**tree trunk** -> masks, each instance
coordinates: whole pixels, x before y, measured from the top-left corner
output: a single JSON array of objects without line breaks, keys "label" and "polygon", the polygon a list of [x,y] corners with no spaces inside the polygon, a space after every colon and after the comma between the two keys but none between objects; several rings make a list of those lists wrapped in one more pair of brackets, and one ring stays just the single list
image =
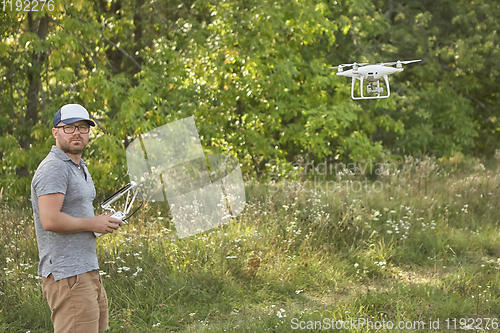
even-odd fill
[{"label": "tree trunk", "polygon": [[[26,111],[24,115],[23,124],[26,129],[26,133],[19,139],[19,144],[22,149],[29,150],[32,142],[31,134],[31,128],[35,125],[38,120],[38,95],[40,90],[42,65],[46,59],[46,55],[41,52],[37,52],[33,51],[30,68],[27,74],[29,85],[28,89]],[[38,21],[34,23],[32,13],[28,11],[28,19],[29,29],[31,32],[35,32],[42,42],[46,37],[50,20],[50,16],[46,15]],[[26,164],[16,170],[16,174],[20,177],[24,177],[28,175],[28,170]]]}]

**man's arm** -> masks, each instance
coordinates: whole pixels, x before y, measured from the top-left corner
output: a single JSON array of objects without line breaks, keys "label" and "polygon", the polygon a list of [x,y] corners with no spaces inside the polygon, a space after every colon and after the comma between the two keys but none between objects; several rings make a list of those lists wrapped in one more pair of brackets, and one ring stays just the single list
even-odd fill
[{"label": "man's arm", "polygon": [[61,193],[54,193],[52,194],[43,195],[38,198],[38,203],[41,223],[44,230],[49,231],[66,234],[84,231],[92,231],[98,233],[111,233],[124,223],[120,220],[105,214],[88,218],[78,218],[62,212],[61,209],[64,201],[65,195]]}]

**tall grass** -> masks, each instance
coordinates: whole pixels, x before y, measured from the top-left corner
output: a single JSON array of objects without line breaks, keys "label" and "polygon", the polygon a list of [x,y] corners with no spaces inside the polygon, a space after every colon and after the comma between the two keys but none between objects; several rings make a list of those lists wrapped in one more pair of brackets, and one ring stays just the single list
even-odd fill
[{"label": "tall grass", "polygon": [[[278,191],[276,183],[247,182],[247,207],[241,215],[226,225],[182,240],[177,239],[169,216],[153,205],[146,207],[117,233],[98,239],[98,257],[110,304],[110,332],[203,332],[256,331],[289,332],[293,319],[306,322],[365,318],[390,321],[429,321],[440,317],[441,331],[446,331],[444,320],[456,318],[457,331],[460,318],[494,318],[500,311],[498,271],[500,260],[498,187],[500,183],[496,163],[485,166],[478,161],[463,162],[460,167],[440,165],[431,158],[407,158],[399,168],[373,178],[383,184],[380,192],[343,190],[327,192],[324,186],[309,186],[305,179]],[[41,294],[40,279],[36,274],[38,255],[31,209],[13,210],[4,207],[1,212],[0,231],[0,332],[47,332],[51,330],[50,313]],[[346,181],[363,181],[366,175],[347,173],[339,176]],[[364,327],[357,331],[370,331]]]}]

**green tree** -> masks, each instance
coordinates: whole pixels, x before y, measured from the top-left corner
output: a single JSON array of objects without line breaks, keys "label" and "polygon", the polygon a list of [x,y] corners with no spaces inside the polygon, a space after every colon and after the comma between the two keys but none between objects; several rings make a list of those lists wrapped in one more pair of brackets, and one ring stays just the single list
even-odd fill
[{"label": "green tree", "polygon": [[[50,129],[53,115],[63,103],[80,103],[86,107],[98,124],[85,156],[99,189],[109,191],[123,183],[126,174],[125,147],[141,133],[183,117],[194,115],[207,152],[235,153],[247,173],[262,174],[269,160],[320,160],[334,158],[345,161],[372,162],[389,152],[402,155],[423,152],[441,156],[456,152],[492,154],[498,135],[498,96],[496,80],[499,72],[498,4],[481,0],[476,2],[415,0],[403,3],[391,0],[311,1],[160,1],[133,0],[103,1],[78,1],[56,4],[50,12],[8,12],[1,18],[0,37],[0,185],[3,200],[26,198],[32,174],[53,143]],[[391,77],[392,98],[376,101],[353,101],[350,97],[350,80],[336,76],[329,66],[354,61],[371,63],[422,58],[422,63],[407,66],[405,71]]]},{"label": "green tree", "polygon": [[376,49],[380,57],[391,59],[424,59],[422,64],[410,65],[402,80],[395,77],[393,83],[396,93],[402,96],[397,99],[396,113],[391,113],[391,118],[400,121],[404,124],[404,134],[390,136],[383,138],[384,145],[399,153],[412,154],[423,152],[439,156],[452,154],[458,151],[471,154],[492,155],[498,136],[497,126],[498,96],[496,79],[499,66],[496,60],[499,50],[498,23],[496,19],[500,13],[500,5],[494,2],[482,1],[412,1],[400,3],[391,0],[374,2],[390,23],[386,32],[378,37]]}]

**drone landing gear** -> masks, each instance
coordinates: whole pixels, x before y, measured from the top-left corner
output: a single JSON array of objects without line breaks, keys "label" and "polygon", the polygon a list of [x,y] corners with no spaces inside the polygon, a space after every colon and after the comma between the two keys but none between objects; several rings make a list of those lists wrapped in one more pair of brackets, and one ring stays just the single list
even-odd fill
[{"label": "drone landing gear", "polygon": [[364,88],[364,81],[363,77],[359,78],[360,82],[360,97],[354,96],[355,84],[356,79],[354,76],[352,79],[351,95],[352,99],[356,100],[365,99],[379,99],[388,98],[390,95],[390,91],[388,79],[388,75],[384,75],[384,80],[386,84],[387,90],[387,95],[381,96],[380,95],[384,91],[383,87],[380,87],[379,81],[376,81],[375,86],[373,82],[368,83],[367,88],[367,92],[371,94],[376,94],[376,96],[364,96],[363,92]]}]

